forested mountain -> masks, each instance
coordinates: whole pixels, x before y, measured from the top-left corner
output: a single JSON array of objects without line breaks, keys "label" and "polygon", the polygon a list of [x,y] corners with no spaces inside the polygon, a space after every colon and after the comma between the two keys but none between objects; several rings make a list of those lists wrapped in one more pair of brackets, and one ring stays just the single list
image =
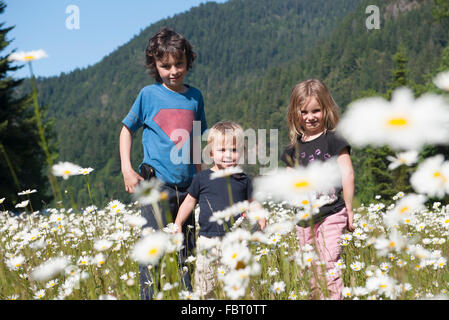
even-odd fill
[{"label": "forested mountain", "polygon": [[[96,204],[100,206],[114,198],[127,202],[131,199],[124,191],[118,148],[118,138],[122,120],[142,87],[153,82],[144,68],[144,51],[150,37],[162,26],[169,26],[189,39],[199,56],[185,82],[200,89],[204,95],[207,120],[210,126],[217,121],[225,119],[239,121],[246,128],[279,129],[279,153],[287,143],[286,112],[290,91],[296,82],[316,76],[325,81],[343,112],[348,102],[368,94],[385,94],[392,77],[391,70],[395,67],[393,57],[401,44],[405,48],[409,80],[416,88],[426,86],[433,71],[439,67],[443,49],[447,46],[449,38],[447,20],[436,21],[432,13],[433,1],[392,0],[388,1],[325,0],[230,0],[222,5],[210,2],[151,25],[125,44],[93,66],[55,77],[37,79],[41,104],[48,105],[49,116],[56,118],[55,128],[59,141],[59,160],[72,162],[96,169],[90,175]],[[78,204],[84,207],[90,203],[82,177],[72,177],[69,181]],[[368,16],[365,12],[366,6],[375,4],[381,9],[381,29],[367,30],[365,23]],[[136,168],[143,157],[139,132],[134,139],[132,158]]]}]

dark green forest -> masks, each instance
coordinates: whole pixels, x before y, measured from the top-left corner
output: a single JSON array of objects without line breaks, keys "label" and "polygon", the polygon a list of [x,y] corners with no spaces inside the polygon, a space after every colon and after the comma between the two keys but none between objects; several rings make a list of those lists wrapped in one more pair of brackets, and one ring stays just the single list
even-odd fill
[{"label": "dark green forest", "polygon": [[[409,0],[230,0],[221,4],[209,2],[151,25],[95,65],[55,77],[38,78],[39,102],[48,108],[47,120],[54,119],[54,130],[57,136],[58,160],[71,162],[96,169],[89,175],[96,206],[103,206],[114,198],[128,203],[132,199],[124,190],[118,147],[118,141],[121,123],[142,87],[154,82],[145,69],[144,51],[150,37],[161,27],[168,26],[185,36],[198,54],[198,58],[186,79],[187,83],[200,89],[204,95],[206,115],[209,126],[220,120],[236,120],[246,128],[279,129],[279,154],[288,143],[286,113],[291,89],[297,82],[310,78],[320,78],[326,83],[343,113],[350,102],[363,97],[377,95],[388,97],[392,89],[402,85],[409,85],[417,95],[437,89],[432,85],[432,78],[438,70],[449,69],[449,18],[442,9],[444,2],[428,0],[413,1]],[[408,187],[395,182],[394,174],[384,176],[375,171],[389,165],[383,157],[392,151],[367,148],[363,150],[353,150],[353,160],[356,173],[356,195],[359,202],[367,202],[380,192],[386,197]],[[89,195],[82,175],[62,182],[64,188],[69,189],[79,207],[90,205]],[[365,11],[368,4],[380,7],[380,29],[367,30],[365,22],[369,15]],[[142,159],[141,131],[133,139],[132,161],[136,169]],[[30,81],[25,81],[16,93],[20,96],[31,91]],[[253,176],[258,172],[258,165],[244,168]],[[429,148],[428,155],[437,150]]]}]

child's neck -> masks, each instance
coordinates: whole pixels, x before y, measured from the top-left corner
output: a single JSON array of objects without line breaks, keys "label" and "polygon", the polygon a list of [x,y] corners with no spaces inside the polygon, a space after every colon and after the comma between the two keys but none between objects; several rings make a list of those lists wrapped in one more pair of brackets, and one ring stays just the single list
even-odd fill
[{"label": "child's neck", "polygon": [[301,136],[301,140],[304,142],[310,141],[315,139],[322,135],[324,132],[324,130],[323,130],[319,132],[303,132],[305,133]]},{"label": "child's neck", "polygon": [[188,87],[183,84],[179,87],[175,87],[177,88],[167,86],[165,83],[162,83],[163,86],[169,90],[175,92],[179,93],[183,93],[187,92],[188,88]]},{"label": "child's neck", "polygon": [[214,166],[210,168],[210,170],[215,172],[226,169],[227,168],[222,168],[224,167],[220,168],[216,163]]}]

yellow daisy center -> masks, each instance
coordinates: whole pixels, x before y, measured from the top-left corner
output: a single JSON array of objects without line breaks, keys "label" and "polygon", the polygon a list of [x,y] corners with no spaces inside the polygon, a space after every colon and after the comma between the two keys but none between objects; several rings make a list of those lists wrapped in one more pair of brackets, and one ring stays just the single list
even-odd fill
[{"label": "yellow daisy center", "polygon": [[398,117],[396,118],[392,118],[388,120],[387,125],[393,127],[403,127],[408,125],[409,123],[407,119],[403,117]]},{"label": "yellow daisy center", "polygon": [[29,56],[25,56],[24,59],[26,61],[30,61],[35,59],[35,57],[31,55],[27,55]]},{"label": "yellow daisy center", "polygon": [[155,248],[154,248],[150,250],[149,253],[151,255],[153,255],[157,253],[157,249]]},{"label": "yellow daisy center", "polygon": [[70,175],[70,171],[69,170],[65,170],[64,173],[64,175]]},{"label": "yellow daisy center", "polygon": [[433,177],[437,179],[441,179],[444,181],[442,182],[447,182],[447,178],[439,171],[435,171],[437,172],[434,172]]},{"label": "yellow daisy center", "polygon": [[405,206],[400,209],[400,213],[403,214],[409,211],[410,208],[407,206]]},{"label": "yellow daisy center", "polygon": [[294,181],[293,187],[296,189],[304,189],[309,187],[310,185],[311,184],[307,181],[303,180],[295,182]]}]

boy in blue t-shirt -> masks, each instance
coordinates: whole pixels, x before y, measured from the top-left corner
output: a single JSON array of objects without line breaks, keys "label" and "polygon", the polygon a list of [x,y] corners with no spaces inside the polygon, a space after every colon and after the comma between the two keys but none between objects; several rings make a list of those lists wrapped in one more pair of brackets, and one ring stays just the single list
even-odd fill
[{"label": "boy in blue t-shirt", "polygon": [[[165,206],[160,204],[164,227],[167,223],[166,214],[171,214],[174,222],[177,211],[187,194],[187,188],[190,184],[195,173],[201,169],[201,164],[193,164],[192,146],[193,121],[200,121],[201,129],[198,135],[207,129],[202,93],[197,89],[182,82],[196,58],[196,54],[187,40],[181,35],[168,28],[162,28],[150,39],[146,52],[146,64],[149,71],[157,82],[142,89],[129,112],[122,122],[123,126],[120,135],[120,149],[121,167],[126,191],[134,194],[134,189],[140,181],[155,176],[163,182],[161,190],[166,193],[170,212],[165,212]],[[141,127],[143,127],[142,141],[144,154],[144,158],[139,168],[140,176],[132,167],[130,154],[133,134]],[[153,291],[152,281],[147,266],[139,266],[140,288],[140,299],[152,299]],[[194,246],[194,230],[188,230],[187,226],[183,227],[184,237],[184,250],[180,253],[182,265]],[[141,208],[142,215],[147,221],[143,228],[150,227],[156,229],[161,229],[156,220],[151,204]],[[184,272],[183,279],[186,289],[191,290],[189,272]],[[195,226],[193,218],[188,221],[189,225]]]}]

